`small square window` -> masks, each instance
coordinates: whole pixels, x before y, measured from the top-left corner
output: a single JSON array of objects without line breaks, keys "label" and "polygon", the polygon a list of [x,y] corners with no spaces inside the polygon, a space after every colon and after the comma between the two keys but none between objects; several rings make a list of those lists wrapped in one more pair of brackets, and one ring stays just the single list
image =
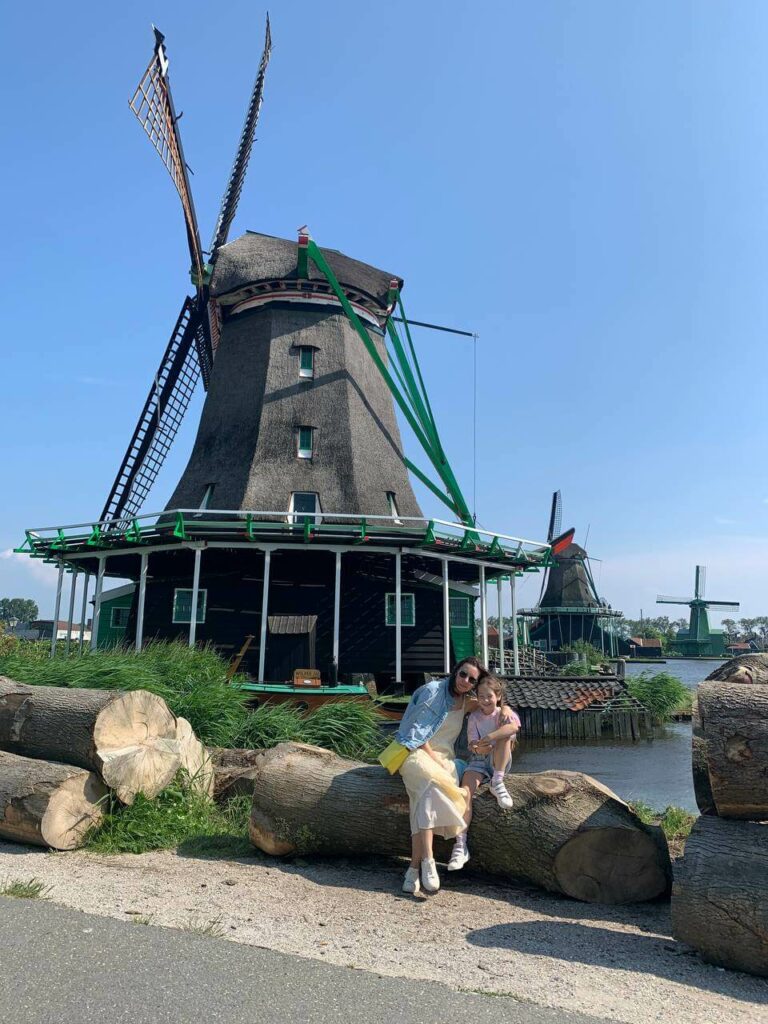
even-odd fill
[{"label": "small square window", "polygon": [[298,449],[297,453],[299,458],[304,459],[311,459],[313,456],[313,428],[308,426],[300,426],[298,429],[298,435],[297,439]]},{"label": "small square window", "polygon": [[299,352],[299,377],[305,379],[310,379],[314,377],[314,349],[307,346],[301,346]]},{"label": "small square window", "polygon": [[[415,626],[415,595],[411,593],[401,593],[401,626]],[[396,593],[387,593],[385,596],[385,621],[387,626],[396,626]]]},{"label": "small square window", "polygon": [[321,522],[319,497],[315,492],[294,492],[291,496],[288,521],[295,524],[302,525],[307,522],[316,523]]},{"label": "small square window", "polygon": [[130,609],[126,607],[117,607],[111,609],[110,627],[114,629],[125,629],[128,624]]},{"label": "small square window", "polygon": [[460,628],[468,628],[470,624],[469,603],[469,599],[465,597],[449,597],[449,621],[451,627]]},{"label": "small square window", "polygon": [[[172,620],[174,624],[187,624],[191,623],[192,589],[176,588],[174,592]],[[207,590],[201,588],[198,592],[196,623],[205,623],[207,600]]]}]

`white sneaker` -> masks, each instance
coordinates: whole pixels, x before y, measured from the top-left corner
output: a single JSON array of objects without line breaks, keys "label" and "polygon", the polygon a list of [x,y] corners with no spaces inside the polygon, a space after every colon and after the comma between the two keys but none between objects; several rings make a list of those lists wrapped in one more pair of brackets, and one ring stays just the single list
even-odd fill
[{"label": "white sneaker", "polygon": [[466,843],[457,841],[453,847],[450,859],[447,866],[447,871],[457,871],[462,869],[469,859],[469,853]]},{"label": "white sneaker", "polygon": [[418,893],[420,889],[419,870],[418,868],[409,867],[406,872],[402,887],[402,891],[405,893],[414,894]]},{"label": "white sneaker", "polygon": [[421,881],[425,891],[432,893],[439,891],[440,887],[440,881],[434,858],[426,858],[421,860]]},{"label": "white sneaker", "polygon": [[504,783],[501,779],[499,782],[490,785],[490,790],[502,810],[511,810],[513,806],[513,800],[506,788]]}]

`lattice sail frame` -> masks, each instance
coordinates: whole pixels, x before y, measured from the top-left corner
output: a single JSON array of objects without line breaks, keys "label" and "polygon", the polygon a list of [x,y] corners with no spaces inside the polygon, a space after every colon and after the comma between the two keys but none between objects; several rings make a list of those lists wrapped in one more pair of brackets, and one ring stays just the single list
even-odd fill
[{"label": "lattice sail frame", "polygon": [[168,62],[163,44],[164,36],[154,28],[156,39],[155,51],[129,103],[130,108],[135,115],[167,170],[179,195],[182,205],[188,236],[190,251],[199,282],[203,280],[203,260],[197,222],[192,200],[181,141],[177,129],[177,122],[168,80]]}]

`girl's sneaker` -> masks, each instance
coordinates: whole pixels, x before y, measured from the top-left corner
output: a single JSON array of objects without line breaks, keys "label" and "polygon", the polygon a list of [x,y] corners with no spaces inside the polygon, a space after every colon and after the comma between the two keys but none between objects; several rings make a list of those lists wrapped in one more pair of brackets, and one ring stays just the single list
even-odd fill
[{"label": "girl's sneaker", "polygon": [[426,892],[434,893],[440,890],[440,881],[434,858],[426,858],[421,861],[421,882]]},{"label": "girl's sneaker", "polygon": [[405,893],[414,894],[418,893],[420,889],[419,872],[418,868],[409,867],[406,872],[402,887],[402,891]]},{"label": "girl's sneaker", "polygon": [[457,871],[462,869],[469,859],[469,854],[466,841],[457,839],[453,847],[450,859],[447,866],[447,871]]},{"label": "girl's sneaker", "polygon": [[511,810],[513,806],[513,799],[509,794],[502,779],[491,783],[490,790],[502,810]]}]

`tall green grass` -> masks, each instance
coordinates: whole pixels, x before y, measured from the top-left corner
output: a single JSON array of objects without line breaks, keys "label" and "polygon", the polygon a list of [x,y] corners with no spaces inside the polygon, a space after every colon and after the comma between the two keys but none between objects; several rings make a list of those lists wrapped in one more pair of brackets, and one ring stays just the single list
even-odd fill
[{"label": "tall green grass", "polygon": [[659,672],[652,675],[646,671],[626,681],[628,692],[645,706],[657,720],[662,721],[668,718],[677,711],[689,710],[691,706],[691,692],[678,678],[667,672]]}]

